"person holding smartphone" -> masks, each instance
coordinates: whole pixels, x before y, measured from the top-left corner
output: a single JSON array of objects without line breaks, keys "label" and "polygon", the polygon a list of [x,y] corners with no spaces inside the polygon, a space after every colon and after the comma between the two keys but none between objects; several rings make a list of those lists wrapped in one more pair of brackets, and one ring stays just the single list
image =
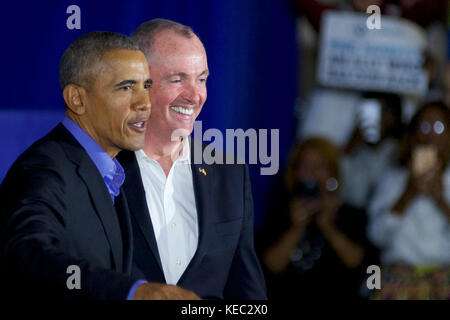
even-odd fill
[{"label": "person holding smartphone", "polygon": [[388,167],[395,163],[398,156],[398,144],[403,133],[402,112],[402,101],[400,96],[392,93],[376,92],[367,92],[363,96],[359,103],[356,111],[355,128],[351,138],[348,143],[344,148],[340,163],[341,173],[341,195],[348,203],[356,207],[366,209],[370,200],[373,195],[373,188],[382,172]]},{"label": "person holding smartphone", "polygon": [[[411,120],[403,146],[401,161],[400,165],[387,171],[380,180],[369,208],[370,220],[368,231],[369,238],[381,249],[381,260],[386,269],[384,273],[389,279],[378,297],[382,298],[402,296],[411,299],[434,298],[432,299],[450,298],[450,227],[450,168],[449,164],[450,156],[449,150],[450,146],[450,110],[442,102],[434,102],[423,105]],[[418,268],[425,267],[433,273],[446,271],[446,281],[438,284],[439,289],[435,289],[430,281],[425,281],[423,285],[431,287],[426,294],[417,290],[417,273]],[[403,278],[403,288],[393,287],[398,278]],[[427,273],[427,277],[434,278]]]},{"label": "person holding smartphone", "polygon": [[339,196],[339,149],[326,139],[313,137],[295,146],[289,163],[285,172],[281,187],[274,188],[277,194],[270,205],[264,224],[257,236],[257,245],[266,274],[269,298],[278,299],[356,299],[361,298],[359,290],[366,267],[374,256],[365,234],[366,224],[366,213],[347,204]]}]

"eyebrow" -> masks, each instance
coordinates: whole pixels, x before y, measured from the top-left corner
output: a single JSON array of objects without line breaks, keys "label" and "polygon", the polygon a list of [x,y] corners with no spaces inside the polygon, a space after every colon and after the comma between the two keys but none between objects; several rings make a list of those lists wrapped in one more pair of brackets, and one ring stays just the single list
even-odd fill
[{"label": "eyebrow", "polygon": [[[135,80],[127,79],[129,80],[124,80],[114,85],[116,86],[113,87],[119,87],[127,85],[133,85],[137,83],[137,81]],[[145,84],[149,84],[152,85],[153,80],[149,78],[144,81]]]},{"label": "eyebrow", "polygon": [[115,87],[120,87],[126,85],[133,85],[137,83],[137,81],[136,80],[132,80],[128,79],[130,80],[124,80],[116,84],[115,83]]},{"label": "eyebrow", "polygon": [[[169,78],[174,76],[187,77],[188,75],[184,72],[172,72],[174,73],[170,73],[166,78]],[[199,76],[203,76],[204,75],[209,76],[209,74],[210,74],[208,69],[204,70]]]}]

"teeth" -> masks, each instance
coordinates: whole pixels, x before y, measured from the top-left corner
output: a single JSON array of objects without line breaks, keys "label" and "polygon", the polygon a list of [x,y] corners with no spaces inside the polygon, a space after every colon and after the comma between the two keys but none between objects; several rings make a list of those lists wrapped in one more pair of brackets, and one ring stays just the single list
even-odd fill
[{"label": "teeth", "polygon": [[187,115],[191,115],[193,113],[193,109],[189,109],[181,107],[175,106],[170,106],[171,109],[177,112]]},{"label": "teeth", "polygon": [[145,122],[140,122],[133,124],[133,125],[140,128],[143,127],[144,123]]}]

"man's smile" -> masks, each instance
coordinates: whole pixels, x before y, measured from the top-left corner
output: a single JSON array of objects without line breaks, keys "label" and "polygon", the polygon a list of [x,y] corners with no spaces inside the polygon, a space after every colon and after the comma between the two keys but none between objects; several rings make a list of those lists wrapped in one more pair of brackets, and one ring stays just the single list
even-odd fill
[{"label": "man's smile", "polygon": [[193,108],[189,108],[178,106],[170,106],[170,109],[178,113],[180,113],[184,115],[192,115],[194,111],[194,109]]}]

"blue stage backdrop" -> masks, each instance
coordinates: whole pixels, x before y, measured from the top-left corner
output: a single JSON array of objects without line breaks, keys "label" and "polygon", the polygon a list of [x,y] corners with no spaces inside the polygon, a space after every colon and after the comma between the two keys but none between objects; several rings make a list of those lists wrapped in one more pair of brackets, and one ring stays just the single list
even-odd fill
[{"label": "blue stage backdrop", "polygon": [[[225,129],[280,129],[280,167],[285,161],[294,136],[295,124],[293,113],[297,90],[298,51],[295,40],[295,16],[289,0],[229,0],[223,1],[201,0],[181,0],[97,1],[57,0],[51,1],[10,1],[2,3],[2,56],[3,68],[1,80],[2,96],[0,103],[0,139],[2,154],[0,158],[0,181],[17,156],[36,139],[44,135],[60,121],[63,115],[63,103],[58,82],[58,67],[60,58],[65,49],[75,38],[87,32],[101,30],[120,32],[128,35],[142,22],[158,17],[170,19],[189,25],[198,33],[206,47],[211,75],[208,81],[208,99],[199,118],[203,123],[203,131],[209,128],[218,128],[225,134]],[[262,222],[269,188],[274,176],[260,176],[260,165],[251,165],[256,227]],[[70,5],[77,5],[81,10],[81,30],[69,30],[66,26],[66,20],[71,15],[65,12]]]}]

